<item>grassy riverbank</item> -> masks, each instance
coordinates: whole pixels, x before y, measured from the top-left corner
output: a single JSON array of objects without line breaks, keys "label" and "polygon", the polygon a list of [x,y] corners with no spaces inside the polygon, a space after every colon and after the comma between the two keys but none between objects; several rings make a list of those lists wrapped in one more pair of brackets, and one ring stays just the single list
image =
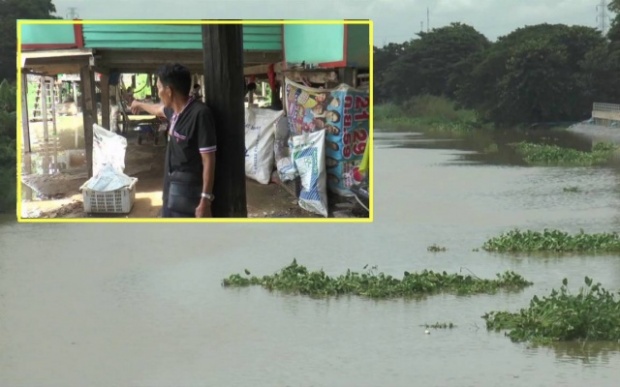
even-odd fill
[{"label": "grassy riverbank", "polygon": [[449,133],[454,134],[469,133],[476,129],[487,127],[480,123],[475,112],[470,110],[457,109],[455,103],[446,98],[431,96],[419,96],[411,99],[402,104],[388,103],[374,106],[374,127],[377,132],[386,131],[417,131],[437,133]]}]

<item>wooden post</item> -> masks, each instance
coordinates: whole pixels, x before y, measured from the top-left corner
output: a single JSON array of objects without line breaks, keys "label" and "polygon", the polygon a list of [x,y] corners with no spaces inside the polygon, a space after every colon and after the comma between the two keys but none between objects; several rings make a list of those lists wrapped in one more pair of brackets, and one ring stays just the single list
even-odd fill
[{"label": "wooden post", "polygon": [[22,118],[21,116],[22,124],[22,135],[24,150],[25,153],[31,153],[31,141],[29,129],[28,99],[27,97],[28,93],[28,73],[22,72],[21,82],[22,82],[21,108]]},{"label": "wooden post", "polygon": [[153,87],[152,78],[152,74],[148,72],[146,81],[147,85],[148,93],[147,95],[154,99]]},{"label": "wooden post", "polygon": [[93,124],[97,123],[97,109],[96,102],[94,73],[89,66],[83,66],[80,71],[80,75],[82,90],[82,105],[85,146],[88,178],[92,177],[93,171]]},{"label": "wooden post", "polygon": [[205,83],[205,79],[204,75],[201,75],[200,78],[201,89],[201,93],[203,97],[203,102],[207,103],[206,102],[206,96]]},{"label": "wooden post", "polygon": [[151,91],[153,100],[155,101],[159,99],[157,84],[157,76],[154,74],[152,74],[152,76]]},{"label": "wooden post", "polygon": [[[29,201],[33,199],[33,191],[30,187],[23,183],[22,176],[24,175],[28,175],[32,174],[32,154],[26,154],[23,158],[23,163],[22,170],[17,170],[19,177],[20,175],[20,180],[18,184],[22,184],[22,192],[25,197],[25,199]],[[23,200],[20,197],[19,200]]]},{"label": "wooden post", "polygon": [[51,77],[50,80],[51,107],[52,121],[52,132],[55,139],[58,134],[57,129],[57,109],[56,102],[57,98],[56,87],[57,77]]},{"label": "wooden post", "polygon": [[76,108],[81,109],[81,107],[78,102],[78,98],[77,83],[75,82],[71,82],[72,92],[74,104],[76,105]]},{"label": "wooden post", "polygon": [[356,74],[353,68],[340,68],[339,71],[339,75],[338,73],[341,82],[346,84],[352,87],[355,87],[355,78]]},{"label": "wooden post", "polygon": [[109,78],[109,74],[102,73],[100,78],[101,96],[101,103],[102,125],[103,127],[109,130],[113,130],[110,127],[110,93]]},{"label": "wooden post", "polygon": [[233,217],[242,218],[247,217],[246,186],[245,173],[245,134],[243,53],[242,24],[234,25],[202,25],[203,41],[203,54],[206,101],[214,116],[216,126],[217,142],[216,165],[214,185],[214,192],[215,198],[212,208],[213,217]]},{"label": "wooden post", "polygon": [[128,124],[129,122],[128,115],[124,108],[125,104],[123,100],[124,97],[122,88],[119,83],[116,89],[117,97],[117,102],[122,121],[121,125],[123,129],[119,130],[119,133],[124,134],[128,133],[127,132]]},{"label": "wooden post", "polygon": [[280,99],[283,103],[283,107],[284,115],[286,116],[288,115],[287,110],[288,104],[286,96],[285,76],[284,78],[283,76],[280,87],[278,91],[280,94]]},{"label": "wooden post", "polygon": [[41,89],[40,98],[41,104],[40,102],[41,115],[43,126],[43,130],[44,142],[47,144],[49,140],[48,119],[47,92],[48,92],[47,87],[48,83],[47,82],[47,78],[44,76],[40,76],[40,85]]}]

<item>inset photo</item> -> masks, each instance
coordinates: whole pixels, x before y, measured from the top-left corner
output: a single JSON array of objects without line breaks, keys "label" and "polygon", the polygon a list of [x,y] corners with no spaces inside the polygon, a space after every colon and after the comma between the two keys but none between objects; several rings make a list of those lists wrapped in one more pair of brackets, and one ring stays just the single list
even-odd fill
[{"label": "inset photo", "polygon": [[279,21],[209,21],[19,20],[18,25],[17,143],[18,174],[17,195],[18,221],[94,222],[183,221],[211,219],[230,221],[372,222],[372,217],[372,23],[368,21]]}]

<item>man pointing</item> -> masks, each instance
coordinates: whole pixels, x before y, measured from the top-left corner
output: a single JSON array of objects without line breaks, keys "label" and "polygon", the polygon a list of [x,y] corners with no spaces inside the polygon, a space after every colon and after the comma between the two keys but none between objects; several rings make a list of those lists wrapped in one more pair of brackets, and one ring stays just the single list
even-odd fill
[{"label": "man pointing", "polygon": [[170,124],[168,135],[164,177],[162,218],[211,217],[211,204],[214,199],[213,190],[216,144],[216,135],[213,118],[210,109],[202,102],[190,97],[192,86],[192,78],[189,69],[179,64],[169,64],[160,68],[157,74],[157,85],[160,104],[153,104],[136,101],[131,102],[131,110],[135,114],[143,110],[152,115],[166,118]]}]

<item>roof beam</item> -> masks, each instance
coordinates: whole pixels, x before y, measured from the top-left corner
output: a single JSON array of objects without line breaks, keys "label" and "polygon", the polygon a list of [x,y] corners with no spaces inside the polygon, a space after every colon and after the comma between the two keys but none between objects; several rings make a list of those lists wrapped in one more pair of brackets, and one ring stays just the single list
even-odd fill
[{"label": "roof beam", "polygon": [[327,69],[323,70],[319,69],[313,69],[311,70],[286,70],[281,73],[280,80],[284,76],[291,80],[295,82],[301,83],[305,80],[310,82],[319,84],[330,83],[336,83],[340,82],[337,72],[331,69]]},{"label": "roof beam", "polygon": [[[313,83],[319,83],[338,82],[339,78],[337,72],[332,69],[283,69],[283,62],[279,62],[274,64],[274,71],[278,80],[282,81],[283,76],[300,83],[304,80],[307,80]],[[244,76],[256,76],[259,78],[266,78],[269,71],[269,64],[264,65],[258,65],[246,67],[244,70]]]},{"label": "roof beam", "polygon": [[[97,50],[95,54],[95,62],[98,67],[125,69],[131,69],[136,68],[154,70],[162,64],[171,61],[177,62],[191,68],[200,68],[202,73],[203,61],[203,51],[184,51],[178,50],[174,51],[162,50],[157,51],[153,50]],[[282,52],[262,52],[244,51],[244,63],[247,65],[255,64],[274,63],[282,60]]]},{"label": "roof beam", "polygon": [[[255,75],[264,75],[268,74],[269,70],[270,64],[259,64],[261,65],[245,66],[244,71],[244,75],[248,76]],[[279,62],[274,64],[274,71],[276,74],[281,72],[283,66],[281,62]]]},{"label": "roof beam", "polygon": [[[95,50],[95,67],[98,72],[106,73],[113,69],[125,73],[149,73],[155,71],[161,64],[173,60],[186,66],[194,73],[202,74],[204,70],[203,55],[202,51],[172,50]],[[49,75],[54,75],[62,73],[79,73],[80,67],[89,63],[89,56],[57,56],[61,53],[51,53],[55,56],[46,56],[42,53],[34,57],[25,57],[24,68],[31,71]],[[252,70],[246,70],[245,75],[262,74],[267,74],[269,64],[276,63],[276,73],[282,72],[282,52],[262,52],[244,51],[244,65]]]}]

